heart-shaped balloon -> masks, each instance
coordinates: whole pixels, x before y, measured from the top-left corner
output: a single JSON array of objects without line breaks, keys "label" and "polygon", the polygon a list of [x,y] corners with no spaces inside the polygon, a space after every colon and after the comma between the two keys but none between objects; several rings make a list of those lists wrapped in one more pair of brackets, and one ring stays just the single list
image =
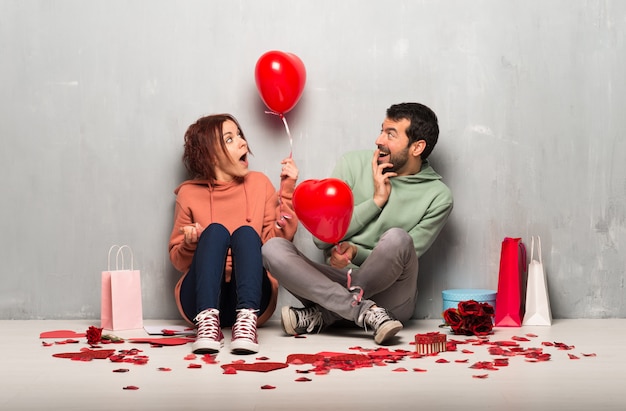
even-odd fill
[{"label": "heart-shaped balloon", "polygon": [[297,55],[280,51],[268,51],[261,56],[258,60],[255,69],[255,77],[257,88],[262,99],[269,109],[279,114],[283,114],[289,111],[296,105],[302,94],[306,80],[306,71],[303,63]]},{"label": "heart-shaped balloon", "polygon": [[334,177],[320,180],[311,179],[301,182],[296,188],[293,195],[293,203],[294,209],[301,223],[316,237],[320,240],[329,243],[336,244],[344,237],[349,226],[354,206],[353,194],[349,186],[344,182]]}]

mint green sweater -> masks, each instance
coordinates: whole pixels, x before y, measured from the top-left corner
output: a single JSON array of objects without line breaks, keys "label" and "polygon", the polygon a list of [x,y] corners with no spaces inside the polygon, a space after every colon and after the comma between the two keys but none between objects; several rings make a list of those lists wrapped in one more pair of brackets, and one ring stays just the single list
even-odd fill
[{"label": "mint green sweater", "polygon": [[[432,244],[445,224],[453,206],[453,198],[450,190],[441,180],[441,176],[437,174],[427,161],[423,163],[420,172],[414,175],[394,177],[390,179],[392,187],[388,202],[381,209],[373,201],[374,188],[371,163],[374,150],[361,150],[348,153],[341,157],[331,176],[345,181],[352,190],[354,198],[354,210],[348,230],[343,240],[356,245],[357,254],[352,260],[353,265],[360,266],[370,254],[383,233],[393,227],[403,228],[412,236],[418,257],[424,254]],[[333,245],[314,238],[315,245],[324,251],[327,261]]]}]

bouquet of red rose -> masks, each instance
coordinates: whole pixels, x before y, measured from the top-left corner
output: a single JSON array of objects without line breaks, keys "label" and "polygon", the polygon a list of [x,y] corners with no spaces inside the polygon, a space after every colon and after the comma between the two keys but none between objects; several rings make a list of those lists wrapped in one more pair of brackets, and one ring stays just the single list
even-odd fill
[{"label": "bouquet of red rose", "polygon": [[458,308],[448,308],[443,313],[443,317],[445,322],[444,326],[450,326],[453,333],[459,335],[470,335],[483,336],[491,333],[493,326],[493,318],[495,314],[494,308],[489,303],[480,303],[474,300],[462,301],[458,303]]}]

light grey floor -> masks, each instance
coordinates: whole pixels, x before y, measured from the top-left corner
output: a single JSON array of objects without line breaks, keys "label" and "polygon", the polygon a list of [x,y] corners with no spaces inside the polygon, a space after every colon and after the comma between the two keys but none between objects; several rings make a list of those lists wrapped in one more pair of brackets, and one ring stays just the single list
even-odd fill
[{"label": "light grey floor", "polygon": [[[312,369],[311,365],[291,365],[287,368],[266,373],[240,371],[236,374],[224,374],[221,365],[237,360],[285,362],[287,355],[295,353],[314,354],[320,352],[356,353],[355,347],[376,348],[370,335],[358,330],[336,331],[299,338],[284,336],[278,323],[273,322],[260,330],[261,351],[255,356],[234,356],[228,353],[228,331],[226,348],[217,357],[218,364],[206,364],[201,359],[187,360],[191,345],[156,348],[143,344],[108,345],[117,349],[140,348],[149,359],[145,365],[115,363],[108,360],[78,361],[52,357],[53,353],[76,352],[88,346],[83,338],[79,343],[44,346],[39,336],[41,332],[53,330],[71,330],[82,332],[99,322],[81,321],[1,321],[0,410],[338,410],[594,410],[626,410],[626,404],[626,319],[601,320],[557,320],[549,327],[497,328],[490,338],[492,342],[535,334],[528,342],[518,342],[522,348],[541,348],[552,356],[548,362],[529,362],[521,355],[510,357],[509,365],[495,371],[471,369],[471,364],[503,357],[490,355],[486,346],[460,345],[458,351],[420,358],[405,358],[396,363],[349,371],[333,370],[327,375],[303,374],[295,372]],[[439,320],[411,321],[400,334],[397,344],[386,348],[393,350],[414,350],[416,346],[410,344],[416,333],[439,331]],[[124,338],[147,337],[143,329],[115,333]],[[567,344],[571,350],[541,345],[546,342]],[[147,321],[151,325],[176,324],[171,322]],[[129,368],[129,373],[114,373],[117,368]],[[191,362],[201,364],[201,368],[187,368]],[[138,390],[123,390],[128,385],[138,386]],[[276,386],[271,390],[261,390],[262,385]],[[158,371],[159,367],[170,367],[172,371]],[[296,382],[301,376],[312,381]],[[466,337],[448,336],[462,341]],[[485,374],[488,378],[473,378]]]}]

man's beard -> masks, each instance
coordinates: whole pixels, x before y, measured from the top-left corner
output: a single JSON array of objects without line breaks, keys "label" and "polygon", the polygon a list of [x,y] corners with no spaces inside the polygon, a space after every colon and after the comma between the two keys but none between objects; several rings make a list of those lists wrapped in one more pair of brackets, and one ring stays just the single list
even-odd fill
[{"label": "man's beard", "polygon": [[390,154],[389,164],[391,162],[392,167],[385,168],[382,173],[392,172],[396,173],[405,166],[408,161],[408,147],[398,153],[394,154]]}]

